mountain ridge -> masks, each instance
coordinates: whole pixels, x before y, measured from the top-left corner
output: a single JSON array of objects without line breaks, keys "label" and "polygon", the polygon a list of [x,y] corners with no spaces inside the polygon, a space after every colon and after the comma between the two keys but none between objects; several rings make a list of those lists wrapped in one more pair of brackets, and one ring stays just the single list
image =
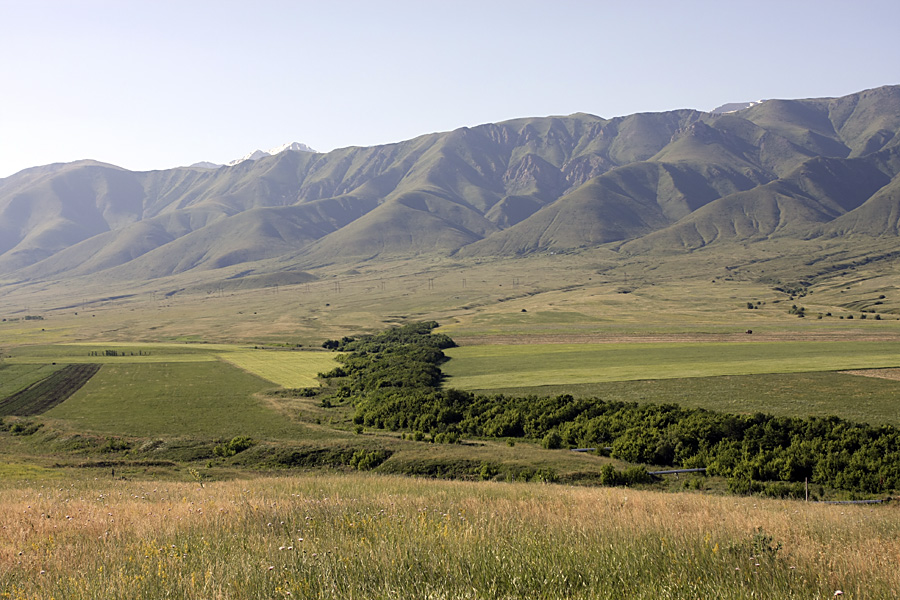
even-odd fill
[{"label": "mountain ridge", "polygon": [[837,98],[770,100],[734,111],[711,113],[688,109],[605,118],[580,112],[567,116],[523,118],[426,135],[384,146],[342,148],[328,153],[285,151],[214,169],[190,167],[138,173],[92,161],[34,167],[0,180],[0,280],[24,281],[85,277],[100,273],[124,280],[163,277],[194,270],[207,271],[273,258],[302,268],[386,257],[430,255],[482,257],[576,250],[611,244],[628,254],[693,250],[726,241],[833,238],[843,235],[897,236],[900,199],[900,86],[886,86]]}]

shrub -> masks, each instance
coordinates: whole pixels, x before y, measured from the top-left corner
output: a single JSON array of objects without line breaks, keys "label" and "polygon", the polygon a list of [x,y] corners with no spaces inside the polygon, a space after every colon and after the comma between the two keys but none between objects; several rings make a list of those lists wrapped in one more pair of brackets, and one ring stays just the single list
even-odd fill
[{"label": "shrub", "polygon": [[213,450],[213,453],[217,456],[224,458],[230,457],[242,452],[256,444],[255,440],[246,436],[236,436],[227,442],[216,445]]},{"label": "shrub", "polygon": [[542,441],[542,447],[546,449],[560,449],[562,446],[562,437],[557,430],[553,430],[545,435]]},{"label": "shrub", "polygon": [[351,467],[363,471],[374,469],[390,457],[390,453],[386,451],[374,450],[376,451],[368,451],[361,449],[354,453],[349,463]]}]

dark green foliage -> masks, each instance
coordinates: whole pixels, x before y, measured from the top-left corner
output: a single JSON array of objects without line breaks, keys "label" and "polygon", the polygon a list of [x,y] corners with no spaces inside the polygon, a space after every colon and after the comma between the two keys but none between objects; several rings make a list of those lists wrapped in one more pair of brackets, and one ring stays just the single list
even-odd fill
[{"label": "dark green foliage", "polygon": [[0,431],[7,431],[13,435],[22,436],[27,436],[36,433],[39,429],[43,427],[43,423],[38,423],[25,420],[15,420],[9,423],[4,419],[0,418]]},{"label": "dark green foliage", "polygon": [[229,441],[216,445],[213,451],[215,455],[224,458],[230,457],[246,450],[256,444],[255,440],[246,436],[236,436]]},{"label": "dark green foliage", "polygon": [[432,334],[431,330],[438,326],[437,322],[410,323],[378,334],[363,336],[357,339],[346,337],[339,341],[331,340],[324,345],[346,353],[337,357],[342,366],[320,376],[327,378],[348,378],[347,388],[350,394],[360,396],[382,395],[398,389],[430,389],[438,386],[443,376],[438,365],[447,360],[442,350],[456,345],[448,336],[441,334]]},{"label": "dark green foliage", "polygon": [[782,543],[775,541],[774,537],[767,533],[761,528],[757,528],[756,532],[748,538],[727,547],[728,552],[739,557],[744,558],[751,557],[758,560],[764,557],[774,558],[782,548]]},{"label": "dark green foliage", "polygon": [[641,466],[633,466],[621,471],[616,470],[611,464],[606,464],[601,468],[600,481],[601,485],[610,486],[628,485],[637,484],[649,483],[652,478],[645,468]]},{"label": "dark green foliage", "polygon": [[373,450],[361,448],[339,447],[305,447],[291,448],[272,446],[261,444],[237,457],[235,461],[240,464],[273,468],[308,468],[341,469],[350,468],[358,470],[372,470],[383,464],[393,453],[388,450]]},{"label": "dark green foliage", "polygon": [[268,393],[269,395],[278,397],[293,398],[315,397],[321,390],[320,388],[312,387],[308,387],[306,388],[289,388],[274,390]]},{"label": "dark green foliage", "polygon": [[558,449],[562,447],[562,437],[558,431],[554,430],[545,435],[542,441],[542,447],[546,449]]},{"label": "dark green foliage", "polygon": [[788,312],[789,314],[796,315],[801,318],[806,316],[805,314],[806,308],[801,306],[799,308],[795,303]]},{"label": "dark green foliage", "polygon": [[112,438],[108,438],[100,447],[100,452],[107,453],[126,451],[131,449],[132,444],[126,440],[114,437]]},{"label": "dark green foliage", "polygon": [[[411,324],[380,334],[337,343],[347,353],[341,359],[347,370],[348,388],[355,404],[354,422],[361,426],[415,432],[412,439],[423,440],[428,433],[435,442],[458,440],[461,435],[496,438],[541,440],[544,448],[577,447],[611,447],[610,456],[632,463],[708,468],[708,474],[726,477],[733,493],[756,493],[776,497],[801,497],[803,479],[854,492],[877,493],[900,488],[900,433],[896,428],[854,423],[834,417],[787,418],[763,414],[735,415],[682,407],[675,404],[643,404],[595,399],[574,399],[570,394],[552,397],[485,395],[440,388],[441,374],[439,365],[445,360],[441,349],[454,343],[447,337],[430,334],[436,323]],[[643,467],[618,472],[610,468],[601,473],[601,484],[616,485],[647,482],[650,478]],[[496,477],[479,466],[478,477]]]},{"label": "dark green foliage", "polygon": [[349,464],[350,467],[363,471],[374,469],[390,457],[391,453],[387,451],[377,450],[369,451],[361,449],[355,452],[352,457]]}]

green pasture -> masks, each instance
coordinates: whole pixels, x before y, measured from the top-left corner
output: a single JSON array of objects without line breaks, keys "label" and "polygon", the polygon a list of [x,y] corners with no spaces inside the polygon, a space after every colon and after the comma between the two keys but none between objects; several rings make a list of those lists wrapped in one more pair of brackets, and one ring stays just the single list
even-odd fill
[{"label": "green pasture", "polygon": [[604,400],[662,404],[673,403],[690,408],[700,408],[738,414],[761,412],[780,416],[799,417],[835,415],[848,420],[876,424],[900,425],[900,381],[889,380],[834,372],[810,372],[805,373],[744,375],[694,378],[604,382],[526,387],[497,388],[485,391],[515,396],[533,395],[550,396],[570,394],[576,397],[599,398]]},{"label": "green pasture", "polygon": [[184,436],[206,438],[229,438],[239,434],[260,438],[281,438],[301,435],[304,429],[255,397],[256,393],[271,387],[271,382],[221,362],[203,362],[133,363],[107,364],[83,387],[70,398],[44,415],[75,430],[130,436]]},{"label": "green pasture", "polygon": [[495,345],[457,347],[445,352],[451,359],[443,367],[449,387],[468,390],[582,384],[602,382],[784,373],[818,372],[900,366],[900,341],[778,341],[774,342],[715,342]]}]

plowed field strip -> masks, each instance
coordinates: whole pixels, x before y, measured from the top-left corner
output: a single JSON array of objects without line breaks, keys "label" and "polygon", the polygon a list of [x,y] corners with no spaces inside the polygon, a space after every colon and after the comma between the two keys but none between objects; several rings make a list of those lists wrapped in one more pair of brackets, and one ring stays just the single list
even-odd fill
[{"label": "plowed field strip", "polygon": [[92,378],[99,371],[101,364],[70,364],[57,371],[46,378],[0,401],[0,416],[12,415],[23,416],[28,416],[40,414],[52,408],[66,400]]}]

